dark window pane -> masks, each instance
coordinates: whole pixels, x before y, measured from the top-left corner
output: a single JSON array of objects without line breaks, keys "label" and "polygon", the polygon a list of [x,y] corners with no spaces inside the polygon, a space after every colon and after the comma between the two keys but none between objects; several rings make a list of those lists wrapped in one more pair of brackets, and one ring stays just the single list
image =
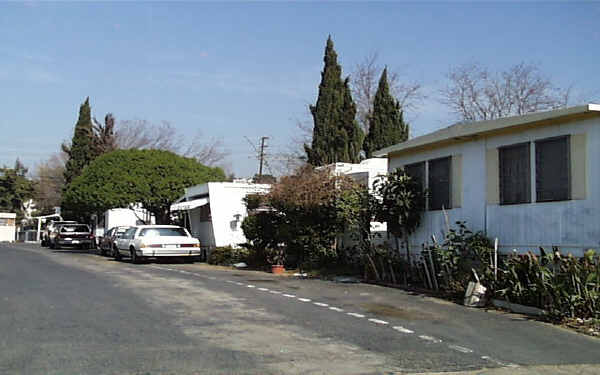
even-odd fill
[{"label": "dark window pane", "polygon": [[420,184],[422,188],[424,187],[425,177],[425,162],[418,162],[420,163],[409,164],[411,165],[406,165],[404,168],[405,173],[412,178],[412,179]]},{"label": "dark window pane", "polygon": [[429,192],[429,210],[439,210],[443,208],[447,209],[451,208],[450,203],[450,172],[451,158],[447,157],[441,159],[437,159],[429,161],[429,182],[428,186]]},{"label": "dark window pane", "polygon": [[569,148],[569,136],[536,141],[536,202],[566,200],[570,199],[570,171]]},{"label": "dark window pane", "polygon": [[507,204],[529,203],[531,200],[531,192],[530,187],[531,183],[530,168],[530,142],[521,144],[499,148],[499,160],[500,204]]}]

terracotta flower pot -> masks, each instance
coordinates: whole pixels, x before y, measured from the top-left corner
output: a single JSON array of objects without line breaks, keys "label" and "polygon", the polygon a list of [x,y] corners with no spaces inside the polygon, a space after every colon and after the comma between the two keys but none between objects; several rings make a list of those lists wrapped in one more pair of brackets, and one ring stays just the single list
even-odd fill
[{"label": "terracotta flower pot", "polygon": [[271,272],[274,274],[280,274],[284,273],[285,269],[283,265],[272,265],[271,268]]}]

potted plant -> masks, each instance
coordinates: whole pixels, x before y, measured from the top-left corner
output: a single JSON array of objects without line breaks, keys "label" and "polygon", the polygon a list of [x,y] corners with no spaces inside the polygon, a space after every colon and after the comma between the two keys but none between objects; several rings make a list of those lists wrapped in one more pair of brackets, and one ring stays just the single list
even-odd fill
[{"label": "potted plant", "polygon": [[282,274],[285,270],[284,266],[285,254],[283,247],[278,246],[274,249],[269,249],[268,259],[271,266],[271,272],[274,274]]}]

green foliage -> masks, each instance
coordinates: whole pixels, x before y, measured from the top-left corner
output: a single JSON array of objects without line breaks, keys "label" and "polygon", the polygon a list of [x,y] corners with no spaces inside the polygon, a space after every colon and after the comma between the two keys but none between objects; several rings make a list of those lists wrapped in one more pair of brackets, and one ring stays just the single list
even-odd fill
[{"label": "green foliage", "polygon": [[283,264],[284,256],[280,247],[282,240],[280,231],[283,227],[284,221],[282,216],[278,213],[274,211],[265,211],[252,214],[246,217],[242,223],[242,229],[246,238],[249,242],[246,247],[250,250],[249,263],[256,266],[263,266],[267,264]]},{"label": "green foliage", "polygon": [[449,228],[441,244],[435,242],[425,250],[431,251],[435,264],[437,275],[442,281],[441,288],[457,296],[463,296],[469,281],[473,279],[472,271],[475,270],[482,281],[490,286],[494,282],[493,275],[493,270],[491,266],[491,257],[493,253],[493,248],[492,243],[481,231],[474,233],[468,229],[464,221],[458,221],[456,224],[458,228]]},{"label": "green foliage", "polygon": [[388,226],[388,231],[398,238],[404,238],[406,244],[407,258],[410,264],[410,253],[408,243],[408,236],[414,232],[420,224],[425,205],[425,194],[420,184],[404,173],[403,170],[397,169],[384,178],[377,180],[374,185],[375,194],[378,202],[375,208],[375,217],[377,221],[386,222]]},{"label": "green foliage", "polygon": [[208,257],[207,261],[209,264],[216,265],[230,266],[230,265],[241,262],[247,262],[248,254],[248,250],[244,248],[233,248],[228,246],[226,247],[217,247],[211,251]]},{"label": "green foliage", "polygon": [[64,202],[70,207],[80,213],[88,213],[103,212],[111,208],[126,207],[138,203],[155,215],[158,224],[170,223],[170,205],[184,193],[184,188],[212,181],[222,181],[226,178],[224,172],[219,168],[212,168],[202,165],[193,159],[180,156],[168,151],[154,150],[132,150],[118,150],[101,156],[96,159],[84,170],[83,174],[74,180],[68,187],[64,195]]},{"label": "green foliage", "polygon": [[337,55],[334,49],[333,42],[329,36],[326,44],[324,60],[324,66],[316,105],[311,105],[310,109],[314,122],[312,146],[304,145],[309,164],[316,166],[320,166],[338,162],[344,162],[357,163],[364,136],[355,119],[356,115],[356,106],[352,98],[348,79],[342,80],[342,70],[337,61]]},{"label": "green foliage", "polygon": [[259,208],[266,203],[266,198],[264,194],[249,194],[242,198],[242,200],[246,206],[248,211],[252,211],[257,209]]},{"label": "green foliage", "polygon": [[530,252],[522,255],[513,254],[504,261],[499,272],[499,279],[494,293],[511,301],[545,309],[554,319],[561,319],[566,317],[593,318],[600,319],[600,260],[594,250],[588,250],[581,259],[575,258],[571,254],[567,256],[561,255],[556,247],[549,254],[540,248],[540,255],[538,256]]},{"label": "green foliage", "polygon": [[387,68],[385,68],[380,79],[378,88],[374,100],[373,111],[369,118],[369,132],[364,141],[363,148],[367,158],[371,158],[374,151],[382,149],[391,145],[406,141],[409,135],[409,126],[404,122],[402,109],[399,102],[391,95],[387,77]]},{"label": "green foliage", "polygon": [[35,187],[35,183],[26,177],[28,170],[17,158],[14,169],[6,167],[0,168],[0,211],[15,213],[17,214],[17,223],[24,217],[23,206],[25,202],[34,197]]},{"label": "green foliage", "polygon": [[352,224],[358,215],[359,189],[356,184],[347,178],[334,176],[328,169],[315,170],[310,166],[305,166],[292,176],[282,177],[278,183],[274,184],[270,192],[262,197],[247,196],[246,203],[249,208],[255,209],[260,206],[265,209],[255,213],[245,219],[242,226],[256,259],[262,259],[268,263],[281,263],[284,257],[293,265],[312,268],[337,257],[336,237]]},{"label": "green foliage", "polygon": [[78,120],[75,126],[74,133],[72,138],[70,147],[63,146],[63,150],[70,156],[65,167],[64,177],[66,185],[70,184],[75,178],[81,174],[83,170],[97,155],[95,149],[93,127],[91,115],[91,110],[88,97],[80,107]]}]

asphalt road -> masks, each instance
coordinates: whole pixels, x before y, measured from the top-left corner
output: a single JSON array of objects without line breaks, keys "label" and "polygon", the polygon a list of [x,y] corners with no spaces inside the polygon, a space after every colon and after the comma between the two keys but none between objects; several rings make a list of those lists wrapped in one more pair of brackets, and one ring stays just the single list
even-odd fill
[{"label": "asphalt road", "polygon": [[205,265],[156,262],[136,265],[74,250],[52,250],[33,245],[0,245],[0,374],[359,374],[424,373],[455,371],[473,371],[484,374],[501,373],[556,373],[600,373],[600,340],[514,315],[468,308],[399,290],[361,284],[343,284],[314,280],[300,280],[257,272],[229,270]]}]

